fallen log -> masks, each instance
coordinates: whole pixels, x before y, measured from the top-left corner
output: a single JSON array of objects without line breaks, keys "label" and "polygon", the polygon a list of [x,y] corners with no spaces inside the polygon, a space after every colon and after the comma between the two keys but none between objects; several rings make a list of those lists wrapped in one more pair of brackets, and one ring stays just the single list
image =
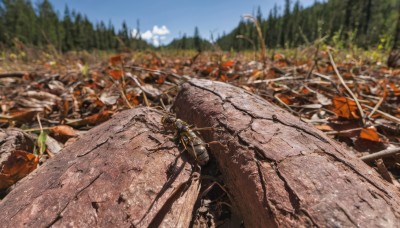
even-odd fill
[{"label": "fallen log", "polygon": [[176,227],[188,227],[191,220],[193,208],[199,194],[200,184],[199,179],[193,178],[191,165],[186,161],[184,155],[177,158],[179,151],[174,143],[162,132],[161,115],[153,110],[144,108],[139,108],[119,113],[107,122],[94,128],[21,181],[17,185],[0,203],[0,220],[3,227],[47,227],[51,226],[64,227],[144,227],[153,226]]},{"label": "fallen log", "polygon": [[304,226],[331,227],[400,227],[400,200],[398,190],[380,178],[376,172],[336,142],[327,137],[323,133],[263,99],[244,90],[219,82],[194,79],[184,84],[173,106],[178,117],[198,127],[219,127],[225,131],[203,131],[202,135],[206,141],[219,141],[210,145],[211,153],[215,158],[223,175],[226,186],[234,202],[234,206],[243,217],[246,227],[300,227]]}]

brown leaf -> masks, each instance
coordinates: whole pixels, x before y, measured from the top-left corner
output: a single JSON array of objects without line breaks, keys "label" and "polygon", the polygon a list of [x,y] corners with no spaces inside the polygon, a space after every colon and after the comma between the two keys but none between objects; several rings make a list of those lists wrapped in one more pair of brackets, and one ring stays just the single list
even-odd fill
[{"label": "brown leaf", "polygon": [[234,61],[230,60],[228,61],[227,61],[221,64],[220,69],[226,71],[230,69],[228,68],[230,68],[234,65]]},{"label": "brown leaf", "polygon": [[225,75],[221,75],[220,78],[221,81],[224,82],[228,81],[230,79]]},{"label": "brown leaf", "polygon": [[58,135],[70,137],[74,137],[78,135],[78,132],[71,127],[66,125],[58,125],[60,126],[55,126],[50,128],[49,130],[53,133]]},{"label": "brown leaf", "polygon": [[121,70],[109,70],[108,72],[113,79],[118,80],[121,78],[122,78],[123,74],[123,71]]},{"label": "brown leaf", "polygon": [[278,97],[281,101],[288,105],[289,105],[293,104],[293,98],[288,95],[284,94],[279,94]]},{"label": "brown leaf", "polygon": [[394,96],[400,96],[400,90],[396,85],[395,83],[389,83],[390,88],[393,93]]},{"label": "brown leaf", "polygon": [[122,56],[120,55],[114,55],[116,56],[111,56],[110,59],[110,63],[113,67],[114,66],[118,65],[122,63]]},{"label": "brown leaf", "polygon": [[18,150],[13,151],[8,159],[1,168],[0,179],[0,189],[4,189],[9,187],[13,184],[27,175],[34,170],[37,166],[39,161],[39,157],[25,151]]},{"label": "brown leaf", "polygon": [[106,105],[112,105],[116,104],[120,96],[120,92],[117,85],[115,84],[112,85],[112,86],[107,89],[103,91],[99,98],[100,101]]},{"label": "brown leaf", "polygon": [[89,116],[81,120],[70,122],[69,121],[68,125],[75,126],[95,125],[102,123],[106,121],[111,117],[114,112],[110,110],[105,110],[101,112],[100,113]]},{"label": "brown leaf", "polygon": [[333,103],[334,110],[333,110],[338,116],[343,117],[349,119],[356,119],[360,118],[357,115],[357,106],[355,102],[345,97],[334,97],[332,101]]},{"label": "brown leaf", "polygon": [[365,128],[361,130],[360,134],[360,138],[376,142],[380,142],[382,141],[377,132],[375,128],[373,127],[369,127],[371,128]]},{"label": "brown leaf", "polygon": [[2,122],[1,120],[5,120],[5,122],[9,121],[9,120],[13,121],[26,122],[32,121],[32,120],[36,115],[39,111],[37,110],[31,110],[27,109],[29,110],[15,110],[11,112],[10,111],[10,115],[0,115],[0,123],[1,122]]}]

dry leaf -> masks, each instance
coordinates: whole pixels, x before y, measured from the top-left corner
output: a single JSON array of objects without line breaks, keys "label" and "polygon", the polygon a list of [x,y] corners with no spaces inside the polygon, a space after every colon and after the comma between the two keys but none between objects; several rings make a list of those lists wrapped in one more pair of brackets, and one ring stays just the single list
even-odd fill
[{"label": "dry leaf", "polygon": [[11,154],[7,161],[6,161],[1,168],[0,179],[0,189],[4,189],[9,187],[27,175],[34,170],[37,166],[39,161],[38,157],[32,154],[25,151],[19,150],[14,150]]},{"label": "dry leaf", "polygon": [[333,103],[334,110],[333,110],[338,116],[343,117],[349,119],[357,119],[359,118],[357,114],[357,106],[355,102],[345,97],[334,97],[332,101]]},{"label": "dry leaf", "polygon": [[115,84],[113,84],[110,88],[105,90],[100,96],[99,100],[105,104],[108,105],[112,105],[116,104],[118,99],[119,99],[120,95],[121,95],[117,85]]},{"label": "dry leaf", "polygon": [[331,126],[327,125],[317,125],[314,127],[322,131],[333,131],[334,130]]},{"label": "dry leaf", "polygon": [[72,121],[66,124],[73,126],[76,126],[95,125],[102,123],[106,121],[111,117],[114,112],[110,110],[105,110],[101,112],[100,113],[89,116],[81,120],[73,121]]},{"label": "dry leaf", "polygon": [[112,66],[116,66],[117,65],[122,64],[122,56],[120,55],[116,55],[111,57],[110,58],[110,63]]},{"label": "dry leaf", "polygon": [[65,136],[70,137],[74,137],[78,135],[77,131],[72,128],[72,127],[65,125],[58,125],[60,126],[55,126],[49,129],[52,132],[57,135]]},{"label": "dry leaf", "polygon": [[110,70],[108,71],[109,75],[114,79],[117,80],[121,79],[123,75],[123,71],[121,70]]},{"label": "dry leaf", "polygon": [[382,141],[379,136],[375,128],[373,127],[369,127],[371,128],[366,128],[361,130],[360,134],[360,138],[376,142],[382,142]]},{"label": "dry leaf", "polygon": [[220,69],[226,71],[230,69],[228,68],[230,68],[234,65],[234,61],[230,60],[228,61],[227,61],[221,64]]},{"label": "dry leaf", "polygon": [[288,105],[294,104],[293,103],[292,99],[293,100],[290,96],[289,96],[285,94],[280,94],[276,96],[283,102]]}]

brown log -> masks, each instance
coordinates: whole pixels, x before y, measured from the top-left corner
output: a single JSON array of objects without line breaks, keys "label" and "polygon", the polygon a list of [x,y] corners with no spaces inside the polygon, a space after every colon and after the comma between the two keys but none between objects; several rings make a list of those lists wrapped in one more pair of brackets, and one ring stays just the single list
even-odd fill
[{"label": "brown log", "polygon": [[354,156],[350,152],[315,128],[301,121],[287,112],[257,96],[236,87],[224,83],[193,79],[184,85],[177,97],[174,107],[178,117],[198,127],[218,127],[225,130],[202,132],[205,141],[219,141],[210,145],[211,153],[215,158],[224,177],[226,186],[234,201],[234,205],[243,217],[245,227],[301,227],[305,226],[330,227],[400,227],[400,200],[398,190],[380,178],[375,171]]},{"label": "brown log", "polygon": [[179,152],[174,143],[162,132],[161,115],[153,110],[144,108],[125,111],[116,115],[109,121],[91,130],[81,138],[58,154],[24,179],[0,203],[0,215],[1,227],[47,227],[51,226],[64,227],[145,227],[151,226],[180,227],[188,227],[192,217],[193,206],[198,196],[200,187],[199,179],[193,178],[191,166],[181,157],[176,159]]}]

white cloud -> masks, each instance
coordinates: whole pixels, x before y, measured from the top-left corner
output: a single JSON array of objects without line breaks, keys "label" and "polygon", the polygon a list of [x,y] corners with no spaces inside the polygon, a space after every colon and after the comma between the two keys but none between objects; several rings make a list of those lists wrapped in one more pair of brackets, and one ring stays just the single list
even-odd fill
[{"label": "white cloud", "polygon": [[158,47],[160,44],[160,39],[159,41],[158,37],[154,37],[152,41],[154,46]]},{"label": "white cloud", "polygon": [[[170,32],[168,28],[164,25],[160,27],[159,28],[156,24],[151,31],[149,30],[145,31],[147,32],[141,33],[141,38],[146,40],[149,42],[153,42],[151,43],[155,46],[159,46],[161,42],[167,39],[167,37],[166,35],[170,34]],[[134,28],[132,32],[132,36],[133,36],[137,35],[138,31],[135,29]]]},{"label": "white cloud", "polygon": [[156,24],[153,28],[152,33],[155,35],[166,35],[170,33],[169,29],[164,25],[160,27],[159,28]]},{"label": "white cloud", "polygon": [[147,30],[147,31],[141,34],[141,38],[147,40],[148,40],[152,39],[153,35],[153,33],[149,30]]},{"label": "white cloud", "polygon": [[138,30],[137,29],[133,29],[131,32],[132,37],[136,38],[139,34],[138,35]]}]

